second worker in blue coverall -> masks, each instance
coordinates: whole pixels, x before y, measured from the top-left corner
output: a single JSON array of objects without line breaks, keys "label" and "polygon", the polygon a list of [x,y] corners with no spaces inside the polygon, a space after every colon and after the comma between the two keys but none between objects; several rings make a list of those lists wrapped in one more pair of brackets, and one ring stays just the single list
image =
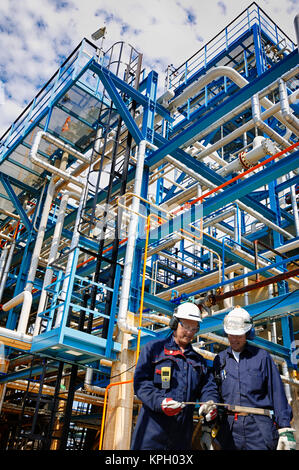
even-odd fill
[{"label": "second worker in blue coverall", "polygon": [[267,351],[248,344],[246,339],[251,339],[254,333],[253,327],[249,313],[241,307],[236,307],[224,318],[224,330],[228,337],[231,346],[218,354],[214,361],[214,372],[219,385],[219,391],[223,403],[271,410],[273,417],[250,413],[225,413],[216,440],[223,450],[283,450],[295,450],[296,444],[294,436],[295,430],[291,428],[292,410],[288,403],[278,369]]},{"label": "second worker in blue coverall", "polygon": [[186,302],[178,307],[170,325],[174,332],[166,338],[148,342],[142,349],[136,368],[134,376],[134,391],[143,404],[139,414],[133,435],[131,449],[136,450],[190,450],[192,441],[194,404],[184,406],[183,402],[193,402],[197,399],[206,402],[204,412],[212,420],[217,414],[216,406],[212,403],[219,401],[217,387],[212,374],[208,371],[205,359],[196,352],[190,344],[199,328],[200,314],[198,307],[190,302]]}]

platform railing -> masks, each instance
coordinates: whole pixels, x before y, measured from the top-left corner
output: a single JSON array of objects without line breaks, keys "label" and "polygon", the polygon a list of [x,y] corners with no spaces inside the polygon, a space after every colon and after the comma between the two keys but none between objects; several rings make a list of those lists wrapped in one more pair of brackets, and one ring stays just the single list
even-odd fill
[{"label": "platform railing", "polygon": [[254,2],[217,35],[206,44],[197,52],[181,65],[174,69],[168,68],[166,79],[166,88],[175,89],[182,85],[187,83],[193,75],[201,69],[205,69],[223,50],[227,50],[233,43],[237,42],[239,38],[253,27],[256,23],[260,31],[262,30],[270,41],[277,46],[279,50],[283,50],[287,52],[291,52],[295,49],[295,45],[291,39],[276,25],[260,7]]}]

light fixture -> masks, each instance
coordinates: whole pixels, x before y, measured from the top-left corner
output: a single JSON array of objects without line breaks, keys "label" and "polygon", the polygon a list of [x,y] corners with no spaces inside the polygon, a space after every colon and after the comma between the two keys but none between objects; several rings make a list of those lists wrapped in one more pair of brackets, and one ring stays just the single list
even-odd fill
[{"label": "light fixture", "polygon": [[101,28],[94,32],[91,36],[91,38],[95,41],[96,41],[101,38],[104,37],[106,31],[106,27],[101,27]]}]

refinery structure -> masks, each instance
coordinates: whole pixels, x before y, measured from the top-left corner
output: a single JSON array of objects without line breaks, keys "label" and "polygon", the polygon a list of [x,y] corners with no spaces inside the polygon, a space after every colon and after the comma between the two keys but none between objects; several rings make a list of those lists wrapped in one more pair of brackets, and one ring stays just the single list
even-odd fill
[{"label": "refinery structure", "polygon": [[[299,270],[298,164],[299,160],[299,78],[297,46],[255,2],[180,67],[169,66],[164,77],[143,68],[142,51],[120,41],[107,50],[85,38],[50,79],[0,140],[0,367],[0,449],[81,450],[130,449],[131,436],[140,407],[132,383],[135,365],[143,345],[152,339],[169,335],[169,321],[177,304],[192,299],[200,308],[203,320],[193,347],[209,361],[228,344],[222,325],[225,314],[235,305],[244,306],[252,317],[256,332],[253,343],[271,353],[279,369],[296,424],[298,420]],[[164,90],[160,93],[157,84],[165,80]]]}]

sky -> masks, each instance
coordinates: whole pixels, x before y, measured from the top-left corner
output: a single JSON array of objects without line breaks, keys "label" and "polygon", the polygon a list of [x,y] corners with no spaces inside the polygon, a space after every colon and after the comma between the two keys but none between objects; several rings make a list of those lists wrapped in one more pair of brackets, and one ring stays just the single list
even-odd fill
[{"label": "sky", "polygon": [[[62,0],[1,0],[0,5],[0,137],[18,116],[84,37],[91,39],[91,34],[101,27],[106,25],[106,37],[103,45],[105,51],[114,43],[121,40],[130,44],[143,54],[144,62],[148,71],[155,70],[159,75],[159,83],[164,82],[166,68],[169,64],[180,65],[198,50],[252,3],[250,0]],[[293,20],[299,9],[297,0],[257,0],[258,4],[291,39],[296,43]]]}]

